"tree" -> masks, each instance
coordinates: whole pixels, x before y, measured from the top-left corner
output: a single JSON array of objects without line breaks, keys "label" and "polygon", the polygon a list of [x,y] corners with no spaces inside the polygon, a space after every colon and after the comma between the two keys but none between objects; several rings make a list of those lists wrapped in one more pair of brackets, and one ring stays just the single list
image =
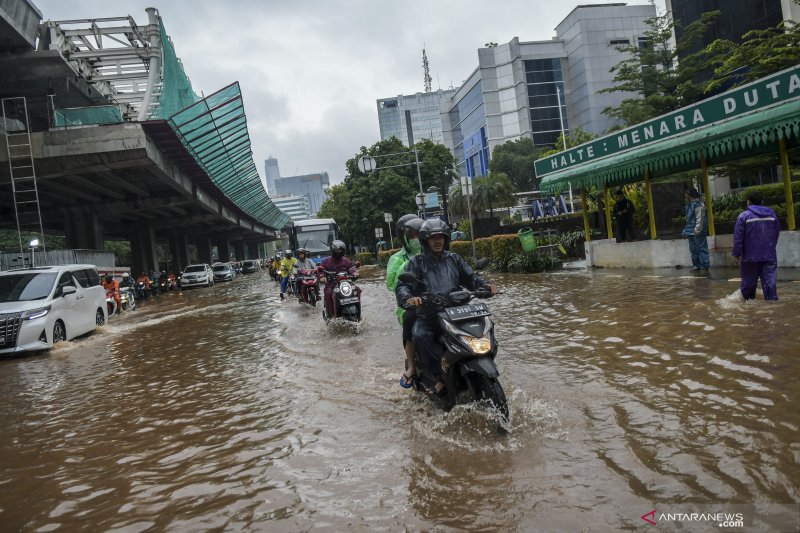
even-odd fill
[{"label": "tree", "polygon": [[714,65],[714,77],[704,86],[705,92],[716,92],[727,87],[743,84],[793,66],[800,63],[800,23],[789,20],[779,23],[776,27],[759,30],[752,30],[743,35],[741,43],[718,39],[713,42],[707,47],[708,55],[715,59]]},{"label": "tree", "polygon": [[474,179],[472,204],[474,209],[478,212],[489,210],[491,219],[494,219],[494,208],[502,206],[516,205],[516,196],[514,196],[514,188],[508,176],[502,173],[491,173],[486,176],[477,177]]},{"label": "tree", "polygon": [[643,45],[636,43],[616,49],[629,55],[610,70],[614,75],[614,86],[597,91],[602,94],[616,92],[635,93],[633,97],[623,99],[619,106],[606,108],[603,112],[608,116],[620,120],[624,127],[637,124],[701,100],[706,96],[704,84],[700,79],[700,73],[714,63],[716,52],[707,48],[695,53],[689,52],[698,45],[711,24],[719,15],[719,10],[702,14],[700,19],[687,26],[675,48],[671,48],[671,39],[676,25],[665,12],[645,21],[648,28],[644,33]]},{"label": "tree", "polygon": [[[386,228],[383,213],[393,213],[395,221],[403,214],[417,212],[415,199],[420,190],[414,153],[410,152],[396,137],[390,139],[380,141],[369,148],[362,146],[357,154],[345,163],[348,174],[344,182],[329,189],[329,197],[321,206],[318,216],[334,218],[340,227],[343,238],[348,242],[360,241],[365,244],[371,243],[374,237],[374,228]],[[419,142],[411,148],[418,150],[423,190],[435,185],[446,192],[455,175],[453,155],[445,146],[426,139]],[[361,172],[358,167],[358,161],[364,154],[376,158],[378,169],[368,174]]]},{"label": "tree", "polygon": [[566,137],[560,133],[557,139],[555,148],[549,150],[543,151],[539,154],[539,158],[548,157],[564,150],[564,145],[568,149],[585,143],[597,138],[597,135],[585,131],[579,128],[572,130],[570,130]]},{"label": "tree", "polygon": [[541,157],[543,149],[535,146],[533,140],[529,138],[516,139],[518,140],[508,141],[498,146],[493,150],[489,168],[490,172],[506,174],[517,191],[527,191],[534,190],[537,186],[535,177],[534,162]]}]

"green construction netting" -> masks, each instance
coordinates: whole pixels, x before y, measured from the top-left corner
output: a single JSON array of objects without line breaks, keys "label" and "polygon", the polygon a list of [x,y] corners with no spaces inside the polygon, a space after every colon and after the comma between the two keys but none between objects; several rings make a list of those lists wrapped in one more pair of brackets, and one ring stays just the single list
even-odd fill
[{"label": "green construction netting", "polygon": [[152,119],[162,119],[166,120],[176,113],[200,100],[199,96],[194,93],[191,83],[185,72],[181,61],[177,56],[172,42],[165,30],[162,19],[159,17],[160,36],[162,48],[162,85],[158,103],[151,116]]},{"label": "green construction netting", "polygon": [[777,144],[780,139],[800,139],[800,101],[794,99],[774,107],[713,124],[681,136],[661,141],[570,168],[544,177],[540,187],[543,192],[550,193],[563,192],[571,184],[573,188],[613,186],[643,181],[646,169],[653,175],[685,170],[692,167],[699,168],[702,156],[711,164],[730,161],[771,150],[778,152]]},{"label": "green construction netting", "polygon": [[54,112],[54,123],[56,127],[61,127],[85,125],[112,124],[122,123],[124,121],[123,116],[118,106],[114,105],[109,105],[105,106],[101,106],[74,108],[68,108],[56,109]]},{"label": "green construction netting", "polygon": [[168,121],[183,143],[219,189],[244,212],[268,226],[280,230],[290,218],[274,205],[263,186],[253,159],[246,118],[239,83],[235,82],[215,93],[173,114]]}]

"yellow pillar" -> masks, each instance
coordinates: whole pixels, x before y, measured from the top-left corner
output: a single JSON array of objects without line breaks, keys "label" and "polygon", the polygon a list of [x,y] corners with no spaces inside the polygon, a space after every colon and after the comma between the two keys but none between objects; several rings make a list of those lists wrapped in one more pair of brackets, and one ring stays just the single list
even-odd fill
[{"label": "yellow pillar", "polygon": [[650,170],[645,170],[646,197],[648,208],[649,225],[650,229],[651,240],[657,239],[653,200],[652,195],[652,190],[650,174]]},{"label": "yellow pillar", "polygon": [[585,185],[581,189],[580,195],[583,214],[583,218],[585,234],[585,242],[591,242],[591,232],[589,223],[587,198]]},{"label": "yellow pillar", "polygon": [[786,141],[785,138],[780,140],[779,145],[783,179],[786,203],[787,221],[787,226],[788,230],[792,231],[796,230],[795,213],[794,207],[789,164]]},{"label": "yellow pillar", "polygon": [[701,155],[701,164],[703,181],[703,185],[705,192],[705,197],[708,219],[708,236],[715,236],[715,228],[711,194],[710,187],[710,181],[708,173],[707,161],[704,155]]},{"label": "yellow pillar", "polygon": [[604,184],[603,190],[605,207],[605,216],[606,220],[607,230],[608,239],[613,239],[612,215],[611,198],[609,190],[607,184]]}]

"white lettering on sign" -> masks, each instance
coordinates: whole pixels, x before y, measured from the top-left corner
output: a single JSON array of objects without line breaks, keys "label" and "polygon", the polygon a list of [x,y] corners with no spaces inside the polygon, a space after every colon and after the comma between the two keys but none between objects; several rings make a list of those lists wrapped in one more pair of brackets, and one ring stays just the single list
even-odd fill
[{"label": "white lettering on sign", "polygon": [[744,97],[745,103],[748,107],[752,107],[758,104],[758,93],[756,89],[753,89],[752,91],[744,93]]},{"label": "white lettering on sign", "polygon": [[650,125],[643,128],[644,138],[646,140],[655,138],[654,132],[653,125]]},{"label": "white lettering on sign", "polygon": [[780,82],[781,81],[777,80],[773,82],[766,85],[767,88],[771,91],[773,99],[777,99],[778,97],[777,87],[780,85]]},{"label": "white lettering on sign", "polygon": [[792,94],[795,90],[799,90],[800,88],[800,78],[797,74],[793,74],[790,78],[789,88],[788,90],[788,94]]},{"label": "white lettering on sign", "polygon": [[678,115],[674,117],[675,123],[675,127],[676,131],[685,128],[685,119],[682,115]]},{"label": "white lettering on sign", "polygon": [[628,141],[627,136],[624,134],[617,137],[618,141],[618,144],[619,148],[623,148],[628,146]]},{"label": "white lettering on sign", "polygon": [[723,100],[723,102],[724,110],[725,114],[729,114],[733,113],[736,109],[736,101],[732,98],[727,98]]},{"label": "white lettering on sign", "polygon": [[695,125],[699,123],[703,123],[705,121],[700,109],[696,109],[694,110],[693,119],[693,125]]},{"label": "white lettering on sign", "polygon": [[669,134],[670,130],[668,125],[665,120],[664,122],[663,119],[660,124],[660,128],[659,133],[661,135]]},{"label": "white lettering on sign", "polygon": [[639,134],[639,132],[635,130],[631,132],[631,139],[634,144],[639,143],[640,139]]}]

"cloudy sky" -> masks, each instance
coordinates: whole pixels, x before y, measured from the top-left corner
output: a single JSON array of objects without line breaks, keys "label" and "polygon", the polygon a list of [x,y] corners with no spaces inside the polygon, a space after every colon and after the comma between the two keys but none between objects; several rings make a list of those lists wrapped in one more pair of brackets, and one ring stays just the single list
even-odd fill
[{"label": "cloudy sky", "polygon": [[[210,94],[236,80],[241,84],[256,164],[263,179],[265,159],[270,155],[278,159],[282,176],[328,171],[333,184],[345,178],[344,163],[363,146],[369,146],[380,140],[375,99],[423,91],[422,48],[427,50],[434,88],[458,87],[477,66],[477,49],[488,42],[505,43],[517,35],[522,41],[552,39],[556,25],[578,4],[605,3],[601,0],[502,0],[494,3],[483,0],[438,1],[434,0],[225,0],[33,0],[46,19],[59,20],[132,15],[139,26],[147,23],[146,7],[157,7],[196,93]],[[629,0],[628,4],[643,4],[648,0]],[[663,0],[655,4],[663,11]]]}]

